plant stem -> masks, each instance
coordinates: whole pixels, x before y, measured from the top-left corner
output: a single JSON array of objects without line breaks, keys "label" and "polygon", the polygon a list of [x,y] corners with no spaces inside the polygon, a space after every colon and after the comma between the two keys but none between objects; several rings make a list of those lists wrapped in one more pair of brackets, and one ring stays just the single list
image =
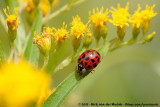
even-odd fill
[{"label": "plant stem", "polygon": [[71,5],[67,4],[65,5],[53,13],[49,15],[49,16],[44,18],[43,20],[43,24],[47,22],[58,15],[64,12],[65,11],[69,10],[70,7],[71,9],[71,7],[79,4],[85,1],[86,0],[77,0],[76,2],[69,4]]},{"label": "plant stem", "polygon": [[42,70],[45,68],[48,63],[49,59],[49,55],[46,55],[44,58],[44,63],[42,67]]},{"label": "plant stem", "polygon": [[11,52],[9,57],[8,62],[11,62],[12,58],[13,58],[14,50],[15,47],[13,43],[11,45]]}]

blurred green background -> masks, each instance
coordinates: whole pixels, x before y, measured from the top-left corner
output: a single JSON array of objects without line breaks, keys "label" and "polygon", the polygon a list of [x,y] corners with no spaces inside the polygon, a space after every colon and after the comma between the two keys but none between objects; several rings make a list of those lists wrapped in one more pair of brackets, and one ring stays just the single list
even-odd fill
[{"label": "blurred green background", "polygon": [[[123,47],[112,52],[107,54],[102,60],[98,67],[96,68],[94,72],[81,81],[79,85],[72,91],[63,104],[62,107],[79,107],[78,103],[138,103],[159,103],[160,106],[160,44],[160,13],[160,0],[86,0],[85,2],[76,6],[72,8],[68,11],[56,17],[47,23],[46,26],[58,28],[62,26],[63,20],[69,25],[72,20],[72,16],[79,15],[84,23],[87,23],[89,17],[88,12],[97,7],[99,8],[104,7],[104,9],[110,8],[112,6],[116,8],[118,3],[120,3],[121,7],[125,7],[128,1],[130,3],[129,10],[130,14],[133,14],[136,9],[137,11],[137,4],[141,4],[141,9],[144,10],[146,5],[153,6],[151,5],[156,4],[154,10],[157,14],[151,21],[151,25],[148,34],[154,31],[156,32],[156,35],[152,42],[144,45],[135,45]],[[62,70],[58,72],[53,75],[54,87],[55,87],[63,80],[72,72],[74,71],[76,65],[78,64],[76,60],[68,66]],[[9,54],[9,46],[8,37],[4,36],[6,33],[0,24],[0,42],[6,47],[4,47],[6,54]],[[65,42],[65,49],[61,55],[60,58],[61,61],[68,56],[72,54],[73,50],[71,46],[71,37]],[[112,38],[116,37],[116,27],[109,23],[108,24],[108,40],[112,39]],[[131,36],[131,23],[130,26],[126,28],[126,35],[125,40],[128,40]],[[56,10],[57,10],[70,0],[59,0],[58,7],[57,5]],[[5,7],[4,1],[0,0],[0,10]],[[94,38],[92,44],[90,48],[93,49],[95,48],[95,40]],[[54,44],[50,53],[51,57],[54,49]],[[101,46],[103,42],[101,39]]]}]

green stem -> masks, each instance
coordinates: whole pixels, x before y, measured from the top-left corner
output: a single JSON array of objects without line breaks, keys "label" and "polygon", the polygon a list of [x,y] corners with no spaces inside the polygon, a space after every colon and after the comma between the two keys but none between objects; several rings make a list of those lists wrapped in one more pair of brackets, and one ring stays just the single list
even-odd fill
[{"label": "green stem", "polygon": [[65,11],[69,10],[70,7],[75,6],[85,1],[86,0],[77,0],[76,2],[69,4],[71,5],[67,4],[65,5],[53,13],[49,15],[49,16],[44,18],[43,20],[43,24],[47,22],[53,18],[57,16]]},{"label": "green stem", "polygon": [[9,62],[11,62],[12,58],[13,58],[14,50],[15,47],[13,43],[11,45],[11,50],[10,55],[8,61]]},{"label": "green stem", "polygon": [[44,58],[44,62],[42,68],[43,69],[47,66],[49,59],[49,55],[46,55]]}]

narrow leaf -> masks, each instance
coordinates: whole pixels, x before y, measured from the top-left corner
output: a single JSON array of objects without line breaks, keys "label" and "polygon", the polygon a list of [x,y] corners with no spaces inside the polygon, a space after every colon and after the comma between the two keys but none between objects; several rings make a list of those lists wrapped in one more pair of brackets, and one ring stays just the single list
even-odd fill
[{"label": "narrow leaf", "polygon": [[[56,89],[55,92],[52,93],[42,105],[42,107],[59,107],[63,102],[68,95],[77,84],[78,86],[78,83],[85,77],[78,76],[80,75],[76,72],[78,71],[74,72],[67,78],[63,81],[62,82]],[[108,51],[110,47],[113,43],[114,42],[110,42],[98,50],[103,57]],[[86,76],[90,73],[88,72],[84,75]]]},{"label": "narrow leaf", "polygon": [[58,107],[62,104],[64,100],[75,86],[77,85],[82,78],[80,78],[78,74],[74,72],[67,78],[56,88],[55,92],[51,94],[47,100],[42,104],[42,107]]},{"label": "narrow leaf", "polygon": [[0,66],[3,62],[4,60],[5,62],[5,54],[2,44],[0,42]]},{"label": "narrow leaf", "polygon": [[24,27],[22,20],[22,19],[19,14],[18,17],[20,22],[20,26],[19,24],[17,31],[17,36],[15,40],[15,45],[18,50],[18,53],[21,55],[23,52],[24,45],[25,43],[26,35]]},{"label": "narrow leaf", "polygon": [[34,23],[31,30],[30,37],[29,35],[27,46],[25,52],[25,58],[35,65],[37,66],[38,65],[39,51],[36,44],[35,46],[33,43],[34,39],[33,41],[34,36],[34,32],[37,31],[37,32],[41,32],[42,22],[42,14],[40,8],[38,8],[36,13],[36,17],[35,18]]}]

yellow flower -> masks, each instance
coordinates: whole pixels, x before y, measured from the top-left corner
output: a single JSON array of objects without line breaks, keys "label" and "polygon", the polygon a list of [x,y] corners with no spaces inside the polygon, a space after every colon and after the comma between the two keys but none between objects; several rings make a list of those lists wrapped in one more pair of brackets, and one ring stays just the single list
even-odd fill
[{"label": "yellow flower", "polygon": [[41,9],[44,17],[45,16],[46,16],[50,8],[50,4],[49,0],[40,0]]},{"label": "yellow flower", "polygon": [[110,11],[112,12],[112,17],[113,19],[109,21],[112,23],[113,23],[113,25],[117,26],[117,34],[119,38],[120,42],[122,42],[125,35],[125,25],[129,26],[128,22],[132,20],[130,20],[130,15],[128,11],[128,8],[129,4],[128,2],[125,8],[121,8],[119,3],[118,5],[118,9],[114,9],[113,7],[110,8],[114,11]]},{"label": "yellow flower", "polygon": [[84,36],[84,33],[85,35],[88,29],[88,25],[89,21],[85,26],[78,15],[75,17],[73,17],[73,20],[71,24],[72,24],[71,31],[71,35],[76,37],[77,39],[83,36]]},{"label": "yellow flower", "polygon": [[92,22],[95,27],[103,26],[106,25],[107,21],[109,20],[108,17],[108,13],[109,13],[107,8],[106,10],[103,14],[103,6],[100,11],[98,10],[100,9],[96,8],[97,12],[96,14],[94,8],[93,10],[93,14],[92,16],[90,11],[89,14],[89,15]]},{"label": "yellow flower", "polygon": [[120,26],[121,28],[126,25],[128,26],[130,25],[126,22],[130,21],[130,15],[128,11],[128,8],[129,4],[128,2],[125,8],[121,8],[119,3],[118,5],[118,9],[116,9],[112,7],[110,8],[114,11],[111,11],[112,15],[112,17],[113,19],[109,21],[112,23],[116,26]]},{"label": "yellow flower", "polygon": [[97,12],[96,14],[94,8],[93,10],[93,14],[92,16],[90,11],[89,14],[91,20],[93,24],[93,32],[97,42],[97,46],[98,48],[99,41],[102,36],[104,40],[104,44],[106,42],[106,38],[108,33],[108,29],[106,24],[109,19],[107,18],[109,17],[108,14],[109,13],[107,8],[106,10],[103,14],[103,6],[100,11],[98,10],[100,9],[96,8]]},{"label": "yellow flower", "polygon": [[89,29],[88,25],[89,21],[85,26],[78,15],[75,17],[73,17],[73,20],[71,24],[72,24],[71,30],[71,34],[73,37],[72,41],[72,45],[74,49],[74,55],[77,51],[77,50],[80,46],[82,37],[87,33]]},{"label": "yellow flower", "polygon": [[137,12],[136,10],[132,17],[132,23],[135,27],[139,28],[142,21],[140,10],[141,9],[139,4],[138,7]]},{"label": "yellow flower", "polygon": [[151,7],[150,8],[147,4],[146,6],[146,10],[141,11],[141,16],[143,21],[150,21],[151,18],[157,15],[157,13],[153,13],[155,12],[153,10],[156,5],[154,5]]},{"label": "yellow flower", "polygon": [[25,8],[28,13],[32,13],[35,8],[35,6],[32,0],[28,0],[27,2],[28,2],[26,7]]},{"label": "yellow flower", "polygon": [[57,30],[58,29],[53,28],[54,32],[55,31],[54,35],[56,44],[58,47],[63,43],[66,38],[69,38],[69,34],[68,36],[69,32],[65,29],[67,28],[67,24],[66,26],[64,21],[63,23],[63,27],[62,28]]},{"label": "yellow flower", "polygon": [[35,32],[34,38],[34,42],[32,43],[37,44],[38,47],[40,51],[44,56],[48,56],[51,46],[51,41],[53,34],[52,29],[48,27],[49,28],[45,28],[42,34],[41,33],[41,37],[38,33]]},{"label": "yellow flower", "polygon": [[141,11],[142,24],[142,28],[143,34],[147,33],[149,29],[150,23],[151,18],[157,15],[157,13],[154,13],[153,8],[154,10],[155,5],[154,5],[151,7],[150,8],[147,4],[146,6],[146,10]]},{"label": "yellow flower", "polygon": [[[18,24],[20,24],[20,21],[18,20],[18,16],[17,15],[18,15],[18,8],[14,8],[14,11],[16,13],[12,14],[10,13],[9,7],[7,7],[8,13],[7,13],[6,8],[2,10],[4,10],[4,12],[6,14],[7,17],[6,22],[7,22],[8,28],[12,30],[16,30],[18,28]],[[9,14],[8,14],[9,13]]]},{"label": "yellow flower", "polygon": [[132,30],[133,38],[136,38],[140,32],[140,25],[142,21],[140,10],[141,9],[140,6],[139,4],[138,7],[137,12],[136,10],[132,17],[132,22],[131,20],[132,24]]},{"label": "yellow flower", "polygon": [[39,99],[42,93],[46,92],[48,89],[50,82],[50,78],[48,75],[41,71],[41,72],[34,68],[29,64],[24,61],[22,61],[15,64],[16,63],[7,63],[2,65],[2,68],[0,68],[0,106],[4,107],[22,107],[31,106],[36,103]]}]

